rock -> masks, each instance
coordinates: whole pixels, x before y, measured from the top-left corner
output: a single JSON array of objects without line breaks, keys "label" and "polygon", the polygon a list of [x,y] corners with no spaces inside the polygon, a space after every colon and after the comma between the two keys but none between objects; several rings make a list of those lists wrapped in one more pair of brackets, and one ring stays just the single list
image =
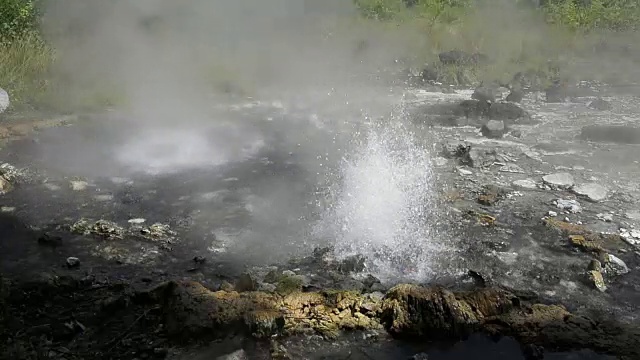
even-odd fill
[{"label": "rock", "polygon": [[628,267],[624,261],[617,257],[611,254],[607,254],[609,260],[605,267],[607,273],[611,273],[617,276],[629,273],[630,271]]},{"label": "rock", "polygon": [[546,98],[546,103],[564,103],[569,95],[567,85],[568,84],[557,81],[545,90]]},{"label": "rock", "polygon": [[468,143],[461,141],[454,140],[450,140],[443,143],[442,150],[441,154],[446,158],[462,158],[467,156],[469,151],[471,147]]},{"label": "rock", "polygon": [[601,98],[597,98],[588,104],[588,107],[592,109],[597,110],[603,111],[610,110],[613,108],[610,102],[607,101]]},{"label": "rock", "polygon": [[495,185],[485,185],[481,193],[477,199],[478,203],[487,206],[492,206],[496,204],[496,203],[504,198],[508,192],[508,190]]},{"label": "rock", "polygon": [[419,353],[410,357],[409,360],[427,360],[429,359],[428,354],[424,353]]},{"label": "rock", "polygon": [[510,164],[512,163],[501,166],[499,169],[500,172],[511,173],[517,173],[521,174],[524,173],[524,170],[519,166],[515,164]]},{"label": "rock", "polygon": [[249,358],[245,351],[241,349],[229,354],[217,357],[216,356],[216,360],[249,360]]},{"label": "rock", "polygon": [[256,279],[252,277],[249,273],[244,273],[240,275],[235,284],[235,290],[239,292],[256,291],[258,288],[258,283]]},{"label": "rock", "polygon": [[557,188],[564,189],[571,188],[575,183],[574,179],[572,175],[568,173],[556,173],[552,174],[546,175],[542,177],[544,183],[552,187]]},{"label": "rock", "polygon": [[428,65],[421,71],[420,76],[423,82],[433,82],[437,81],[440,77],[440,75],[436,67]]},{"label": "rock", "polygon": [[86,181],[74,180],[72,181],[70,181],[70,186],[73,191],[81,191],[85,190],[88,186],[88,184]]},{"label": "rock", "polygon": [[495,102],[497,97],[501,95],[500,94],[496,86],[486,85],[482,84],[475,88],[471,98],[483,102]]},{"label": "rock", "polygon": [[2,176],[0,174],[0,194],[4,194],[10,191],[13,187],[11,183],[6,179]]},{"label": "rock", "polygon": [[558,199],[554,201],[557,207],[557,208],[574,213],[578,213],[582,212],[582,208],[579,202],[575,200]]},{"label": "rock", "polygon": [[129,224],[140,225],[146,222],[146,219],[142,218],[131,218],[133,219],[129,219],[128,222]]},{"label": "rock", "polygon": [[525,360],[543,360],[544,358],[544,348],[540,346],[537,346],[533,344],[529,344],[522,346],[522,352]]},{"label": "rock", "polygon": [[608,189],[601,185],[594,183],[586,183],[588,184],[583,184],[573,187],[572,190],[574,193],[580,196],[585,197],[589,200],[594,202],[598,202],[602,201],[606,199],[608,195]]},{"label": "rock", "polygon": [[120,239],[124,238],[125,230],[121,227],[115,223],[107,220],[102,219],[94,222],[86,219],[81,219],[77,222],[71,226],[71,231],[85,235],[94,235],[102,237],[108,239]]},{"label": "rock", "polygon": [[625,217],[632,220],[640,221],[640,211],[638,210],[634,210],[632,211],[628,211],[625,213]]},{"label": "rock", "polygon": [[68,257],[66,260],[66,264],[68,268],[75,268],[80,266],[80,261],[78,258],[74,257]]},{"label": "rock", "polygon": [[588,278],[589,280],[595,288],[601,292],[605,292],[607,289],[602,275],[600,271],[590,270],[592,271],[588,271]]},{"label": "rock", "polygon": [[486,124],[482,126],[481,131],[482,135],[488,138],[502,138],[507,131],[507,129],[503,121],[495,120],[489,120]]},{"label": "rock", "polygon": [[62,237],[56,235],[48,234],[50,233],[45,233],[38,237],[38,244],[40,245],[54,247],[54,248],[62,245]]},{"label": "rock", "polygon": [[512,88],[511,88],[510,92],[505,99],[505,101],[518,103],[522,102],[522,101],[524,97],[524,93],[521,88],[514,87]]},{"label": "rock", "polygon": [[479,168],[492,165],[496,159],[496,154],[495,150],[489,150],[477,149],[475,148],[470,150],[466,159],[464,163],[469,165],[475,168]]},{"label": "rock", "polygon": [[552,217],[556,217],[558,216],[557,212],[553,211],[549,211],[548,214],[548,216]]},{"label": "rock", "polygon": [[603,269],[600,261],[595,259],[592,259],[589,264],[587,268],[587,271],[593,271],[602,272]]},{"label": "rock", "polygon": [[359,255],[350,256],[339,262],[337,270],[342,273],[360,272],[364,270],[366,266],[365,265],[366,260],[363,256]]},{"label": "rock", "polygon": [[8,94],[4,89],[0,88],[0,114],[7,110],[10,105],[10,99]]},{"label": "rock", "polygon": [[612,222],[613,220],[613,215],[608,213],[606,214],[598,213],[600,214],[596,214],[596,216],[599,220],[607,222]]},{"label": "rock", "polygon": [[624,125],[590,125],[582,128],[579,138],[583,140],[606,143],[631,144],[640,144],[640,127],[636,127]]},{"label": "rock", "polygon": [[533,91],[539,91],[543,90],[543,85],[547,80],[547,74],[540,70],[531,69],[523,72],[519,72],[515,74],[510,82],[510,87],[515,88],[519,88],[524,90]]},{"label": "rock", "polygon": [[533,190],[537,189],[537,185],[535,181],[531,179],[524,179],[520,180],[516,180],[512,182],[512,185],[517,188],[527,189],[529,190]]},{"label": "rock", "polygon": [[529,114],[523,109],[516,104],[511,102],[496,102],[491,104],[487,113],[486,118],[494,120],[502,120],[508,125],[516,123],[519,124],[532,124],[532,120]]},{"label": "rock", "polygon": [[464,176],[468,176],[473,175],[473,172],[469,170],[462,168],[458,168],[458,171],[460,175]]}]

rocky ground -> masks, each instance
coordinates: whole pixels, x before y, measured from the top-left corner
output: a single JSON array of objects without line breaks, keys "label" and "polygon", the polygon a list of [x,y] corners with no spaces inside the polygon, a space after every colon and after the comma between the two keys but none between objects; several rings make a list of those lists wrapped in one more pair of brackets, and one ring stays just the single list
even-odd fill
[{"label": "rocky ground", "polygon": [[[404,93],[405,106],[416,131],[427,141],[439,140],[432,156],[444,226],[456,249],[440,261],[450,263],[453,270],[421,286],[384,283],[368,272],[363,258],[337,259],[330,248],[321,247],[284,259],[246,266],[249,262],[231,242],[253,220],[246,189],[257,189],[274,176],[284,182],[289,192],[305,194],[316,190],[304,182],[314,176],[277,152],[245,157],[215,176],[207,171],[165,176],[94,177],[96,167],[118,175],[121,169],[103,152],[98,151],[79,164],[73,152],[84,147],[65,147],[65,139],[76,138],[95,147],[122,123],[70,118],[36,121],[6,119],[0,131],[5,143],[0,170],[3,287],[0,293],[5,358],[17,359],[212,359],[397,359],[458,359],[481,353],[496,359],[554,359],[639,358],[637,313],[640,254],[640,172],[637,91],[596,84],[555,85],[545,91],[484,86],[474,90],[449,87],[431,81]],[[273,117],[282,106],[243,107],[256,117]],[[241,154],[252,149],[243,145],[228,154]]]}]

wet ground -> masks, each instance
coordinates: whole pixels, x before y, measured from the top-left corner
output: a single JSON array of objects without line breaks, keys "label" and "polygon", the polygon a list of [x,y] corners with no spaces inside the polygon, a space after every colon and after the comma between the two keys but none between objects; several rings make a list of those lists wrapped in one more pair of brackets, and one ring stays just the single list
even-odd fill
[{"label": "wet ground", "polygon": [[[76,125],[46,129],[7,144],[0,153],[1,161],[32,170],[31,179],[3,195],[0,218],[2,270],[8,277],[34,278],[44,273],[119,278],[141,287],[171,278],[195,279],[215,289],[250,267],[287,269],[311,278],[309,286],[326,286],[322,266],[288,260],[309,254],[318,246],[332,245],[332,240],[314,237],[313,226],[322,216],[327,187],[340,180],[340,157],[359,143],[353,131],[364,126],[358,121],[335,121],[340,114],[319,114],[277,103],[240,103],[224,114],[228,119],[195,127],[158,131],[115,116],[98,116]],[[640,107],[635,96],[629,91],[605,97],[613,106],[611,110],[593,110],[586,106],[594,97],[586,96],[563,104],[546,104],[532,93],[522,105],[538,122],[514,127],[521,133],[498,140],[485,139],[474,127],[444,127],[424,122],[412,125],[431,155],[440,210],[432,216],[439,230],[431,241],[441,241],[449,250],[434,254],[431,265],[443,277],[462,283],[472,281],[464,276],[470,268],[489,281],[532,292],[549,302],[561,302],[572,310],[632,323],[637,317],[640,256],[632,245],[619,241],[602,245],[607,252],[624,261],[630,272],[623,274],[605,273],[606,292],[596,290],[585,274],[593,255],[572,247],[565,234],[559,234],[542,222],[545,217],[557,218],[599,233],[619,234],[619,229],[640,226],[640,220],[628,215],[639,211],[640,187],[640,145],[590,142],[577,138],[583,126],[597,124],[639,124]],[[359,334],[328,346],[326,341],[313,338],[289,339],[282,343],[294,358],[323,359],[402,359],[424,351],[430,359],[461,359],[481,355],[494,359],[523,359],[520,347],[507,339],[497,343],[478,336],[445,350],[415,347],[386,339]],[[118,240],[75,233],[68,229],[82,219],[111,221],[130,234],[155,223],[169,226],[170,231],[157,238],[127,236]],[[544,187],[542,175],[569,172],[577,183],[595,183],[608,187],[607,199],[593,203],[568,191]],[[494,158],[483,166],[464,166],[439,154],[440,144],[448,140],[465,140],[474,148],[495,151]],[[410,107],[469,99],[471,91],[460,90],[453,94],[415,92]],[[501,200],[491,205],[478,204],[477,198],[483,184],[507,188]],[[258,356],[262,349],[235,343],[224,349],[194,350],[206,359],[245,347],[248,356]],[[553,202],[558,199],[577,199],[583,210],[577,214],[559,209]],[[596,359],[595,355],[577,352],[570,354],[545,354],[545,359]],[[513,181],[531,179],[535,185],[529,189],[515,186]],[[489,226],[468,210],[494,217]],[[81,266],[70,268],[65,262],[68,257],[78,257]],[[175,354],[174,359],[192,359],[191,355]],[[356,110],[349,117],[363,118]],[[401,102],[398,92],[391,97]],[[337,284],[350,281],[342,277]]]}]

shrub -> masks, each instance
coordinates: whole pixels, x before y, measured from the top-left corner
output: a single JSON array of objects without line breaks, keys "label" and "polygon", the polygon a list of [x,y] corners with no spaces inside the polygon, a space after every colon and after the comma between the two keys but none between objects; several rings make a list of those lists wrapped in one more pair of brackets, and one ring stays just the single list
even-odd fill
[{"label": "shrub", "polygon": [[37,31],[38,27],[39,14],[36,0],[0,0],[0,42],[10,42],[22,37],[30,33]]}]

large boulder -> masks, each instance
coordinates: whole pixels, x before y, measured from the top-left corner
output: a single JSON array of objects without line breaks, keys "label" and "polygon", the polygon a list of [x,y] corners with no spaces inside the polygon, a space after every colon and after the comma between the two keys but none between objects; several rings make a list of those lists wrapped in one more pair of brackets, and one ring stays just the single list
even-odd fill
[{"label": "large boulder", "polygon": [[10,103],[9,96],[7,92],[4,89],[0,88],[0,114],[2,113],[9,107]]}]

